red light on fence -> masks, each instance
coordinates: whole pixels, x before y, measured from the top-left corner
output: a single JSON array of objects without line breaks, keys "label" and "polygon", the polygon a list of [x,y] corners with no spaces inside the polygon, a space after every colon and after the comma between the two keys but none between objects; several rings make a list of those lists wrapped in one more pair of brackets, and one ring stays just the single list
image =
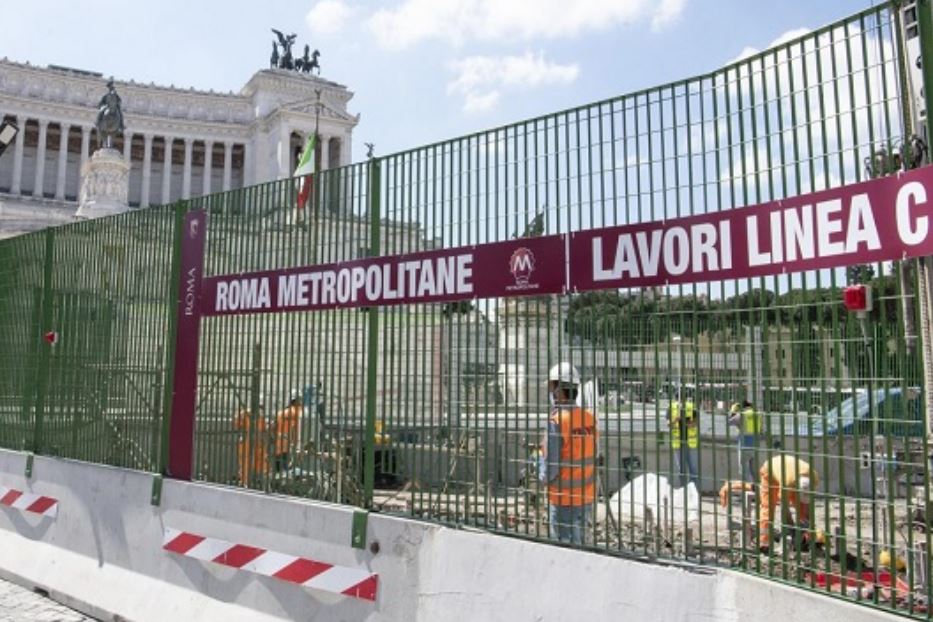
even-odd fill
[{"label": "red light on fence", "polygon": [[55,345],[58,340],[58,333],[55,331],[50,331],[45,333],[43,337],[45,341],[51,345]]},{"label": "red light on fence", "polygon": [[872,303],[871,288],[863,283],[846,287],[843,291],[843,302],[845,306],[849,311],[862,312],[867,312],[872,310]]}]

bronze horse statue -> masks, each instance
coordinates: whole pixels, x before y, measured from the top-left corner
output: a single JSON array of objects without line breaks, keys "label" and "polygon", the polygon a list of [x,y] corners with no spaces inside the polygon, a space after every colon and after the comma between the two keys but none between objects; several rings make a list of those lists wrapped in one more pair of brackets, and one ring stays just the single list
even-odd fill
[{"label": "bronze horse statue", "polygon": [[101,99],[98,105],[98,112],[96,123],[99,147],[108,148],[113,148],[113,142],[115,137],[122,134],[124,130],[124,120],[121,105],[121,99],[115,90],[112,77],[107,84],[108,91]]},{"label": "bronze horse statue", "polygon": [[303,56],[295,61],[295,69],[304,73],[311,73],[316,67],[318,75],[320,75],[320,65],[318,61],[320,54],[319,50],[314,50],[314,52],[310,54],[310,46],[306,44],[304,47],[304,52]]}]

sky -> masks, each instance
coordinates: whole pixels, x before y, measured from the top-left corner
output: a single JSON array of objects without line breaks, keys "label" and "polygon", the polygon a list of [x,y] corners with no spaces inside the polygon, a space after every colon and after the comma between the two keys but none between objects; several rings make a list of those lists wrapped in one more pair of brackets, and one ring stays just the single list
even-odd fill
[{"label": "sky", "polygon": [[0,56],[42,66],[53,64],[100,72],[116,79],[217,91],[239,91],[256,71],[267,67],[275,36],[270,28],[297,34],[297,51],[307,44],[321,52],[322,77],[347,86],[355,94],[348,111],[362,115],[353,138],[353,161],[364,158],[364,143],[373,143],[379,156],[467,134],[711,71],[740,57],[881,3],[877,0],[566,0],[280,0],[268,3],[255,0],[131,2],[127,0],[0,0],[3,16]]}]

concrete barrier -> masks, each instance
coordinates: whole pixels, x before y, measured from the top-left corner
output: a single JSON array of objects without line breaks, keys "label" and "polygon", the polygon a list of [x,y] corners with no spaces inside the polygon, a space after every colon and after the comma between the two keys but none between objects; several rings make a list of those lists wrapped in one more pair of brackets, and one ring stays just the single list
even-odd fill
[{"label": "concrete barrier", "polygon": [[[843,617],[849,622],[879,620],[877,611],[731,571],[654,565],[521,540],[447,528],[391,516],[369,515],[366,548],[351,548],[353,508],[280,497],[204,484],[165,481],[160,506],[150,505],[151,474],[36,456],[31,479],[24,476],[26,454],[0,449],[0,485],[52,497],[60,503],[55,519],[0,507],[0,577],[47,590],[54,599],[104,620],[465,620],[595,620],[612,619],[703,620],[786,620],[822,622]],[[341,596],[162,551],[163,530],[169,527],[379,574],[378,593],[374,602]]]}]

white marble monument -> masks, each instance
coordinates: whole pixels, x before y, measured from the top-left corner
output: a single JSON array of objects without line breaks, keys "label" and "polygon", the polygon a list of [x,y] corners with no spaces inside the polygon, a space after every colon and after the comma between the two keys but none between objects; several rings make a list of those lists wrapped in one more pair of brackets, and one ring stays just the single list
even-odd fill
[{"label": "white marble monument", "polygon": [[79,198],[79,206],[75,217],[79,219],[89,219],[121,213],[129,209],[128,199],[130,166],[124,159],[120,152],[112,148],[102,148],[97,150],[81,168],[81,186]]},{"label": "white marble monument", "polygon": [[[114,84],[124,99],[124,133],[113,144],[130,166],[128,203],[131,209],[164,204],[291,176],[309,134],[318,126],[318,171],[350,164],[352,133],[360,118],[347,110],[354,93],[345,86],[312,74],[278,68],[258,70],[236,94],[116,80]],[[80,201],[83,165],[89,160],[97,138],[93,120],[106,79],[101,74],[59,66],[41,67],[0,58],[0,118],[15,122],[21,130],[0,161],[0,200],[5,204],[0,217],[0,239],[73,221]]]}]

